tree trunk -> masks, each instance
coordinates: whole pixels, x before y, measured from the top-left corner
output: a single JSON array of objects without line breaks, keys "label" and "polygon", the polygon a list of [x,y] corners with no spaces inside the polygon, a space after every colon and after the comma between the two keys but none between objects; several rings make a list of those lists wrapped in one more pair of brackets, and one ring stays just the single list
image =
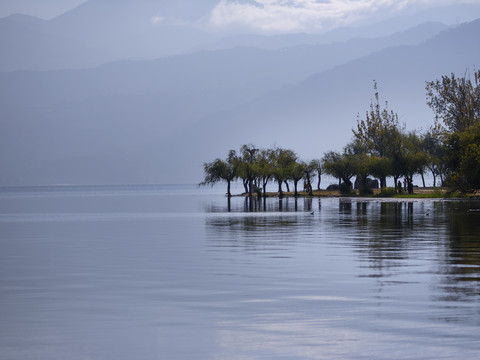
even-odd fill
[{"label": "tree trunk", "polygon": [[351,191],[353,186],[352,187],[352,183],[349,179],[345,181],[345,185],[347,186],[348,191]]},{"label": "tree trunk", "polygon": [[425,174],[421,173],[422,182],[423,184],[423,188],[427,187],[426,186],[425,182],[424,175]]},{"label": "tree trunk", "polygon": [[380,185],[381,189],[387,188],[386,187],[386,177],[381,177],[380,180]]},{"label": "tree trunk", "polygon": [[298,181],[294,181],[294,196],[295,198],[298,197],[298,190],[297,192]]},{"label": "tree trunk", "polygon": [[280,197],[284,196],[283,195],[282,185],[282,181],[278,181],[278,192]]},{"label": "tree trunk", "polygon": [[409,194],[413,194],[414,193],[413,188],[413,176],[409,176],[408,179],[408,192]]},{"label": "tree trunk", "polygon": [[290,188],[288,182],[285,180],[284,182],[286,186],[287,190],[287,192],[290,192]]},{"label": "tree trunk", "polygon": [[232,197],[231,192],[231,182],[229,179],[227,182],[227,195],[230,199],[231,195]]},{"label": "tree trunk", "polygon": [[432,174],[433,180],[433,186],[435,189],[436,185],[436,177],[435,168],[433,167],[428,167],[428,168]]},{"label": "tree trunk", "polygon": [[320,190],[321,179],[321,175],[319,172],[318,176],[317,189],[318,190]]}]

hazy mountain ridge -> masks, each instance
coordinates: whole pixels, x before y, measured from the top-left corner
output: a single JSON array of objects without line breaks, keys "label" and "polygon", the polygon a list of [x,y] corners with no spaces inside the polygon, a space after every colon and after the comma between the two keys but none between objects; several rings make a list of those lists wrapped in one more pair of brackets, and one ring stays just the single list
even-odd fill
[{"label": "hazy mountain ridge", "polygon": [[428,23],[416,27],[408,31],[376,39],[355,39],[347,42],[324,45],[303,45],[272,51],[250,48],[237,48],[214,51],[204,51],[192,54],[172,56],[167,58],[147,61],[123,61],[111,63],[92,69],[39,72],[26,71],[0,74],[2,96],[0,104],[7,107],[16,106],[25,106],[56,105],[66,102],[74,102],[82,99],[112,94],[134,94],[154,92],[188,93],[197,90],[203,92],[208,89],[237,92],[243,89],[252,97],[284,85],[296,83],[313,74],[390,46],[422,42],[447,27],[442,24]]},{"label": "hazy mountain ridge", "polygon": [[89,0],[76,8],[49,21],[23,16],[11,16],[0,20],[0,50],[0,71],[33,70],[49,70],[93,67],[108,62],[132,58],[139,59],[150,59],[206,49],[215,50],[241,46],[268,49],[276,49],[299,45],[313,45],[347,41],[355,37],[374,38],[393,34],[429,21],[452,23],[452,14],[460,14],[462,18],[473,17],[476,12],[480,18],[480,4],[460,4],[432,9],[427,12],[394,18],[376,24],[337,29],[323,34],[290,34],[271,36],[233,34],[237,37],[227,37],[228,31],[224,33],[219,29],[210,29],[207,24],[209,13],[218,2],[214,0],[195,2],[190,0],[174,1],[142,0],[138,1],[130,0],[115,1],[103,0]]}]

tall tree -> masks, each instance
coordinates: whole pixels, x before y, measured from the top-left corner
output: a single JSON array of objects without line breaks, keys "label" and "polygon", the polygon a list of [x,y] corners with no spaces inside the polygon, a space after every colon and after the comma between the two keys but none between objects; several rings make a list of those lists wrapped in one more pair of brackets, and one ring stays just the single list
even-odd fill
[{"label": "tall tree", "polygon": [[437,176],[439,176],[442,183],[443,181],[443,175],[445,166],[444,161],[444,150],[441,133],[435,128],[433,127],[426,132],[422,135],[421,140],[421,145],[422,149],[426,155],[427,159],[426,166],[432,174],[433,180],[433,187],[436,187],[437,183]]},{"label": "tall tree", "polygon": [[[360,116],[358,116],[356,129],[352,130],[356,139],[363,144],[369,154],[382,158],[385,158],[389,156],[389,147],[393,137],[397,135],[398,131],[398,115],[392,111],[388,109],[388,102],[385,102],[385,108],[380,107],[378,88],[377,84],[374,80],[375,100],[371,102],[369,111],[366,112],[365,119],[360,119]],[[386,180],[387,174],[380,174],[380,183],[382,188],[386,186]]]},{"label": "tall tree", "polygon": [[474,83],[468,76],[456,77],[453,73],[449,76],[442,76],[441,80],[426,82],[427,100],[427,105],[432,109],[435,114],[436,119],[441,119],[450,132],[461,132],[478,123],[480,118],[480,69],[474,73]]},{"label": "tall tree", "polygon": [[451,186],[463,190],[480,189],[480,182],[476,170],[480,165],[480,139],[479,135],[480,123],[480,69],[475,74],[473,83],[467,76],[457,78],[454,74],[443,76],[441,80],[426,82],[427,98],[427,103],[433,110],[437,120],[442,120],[447,129],[443,135],[446,182]]}]

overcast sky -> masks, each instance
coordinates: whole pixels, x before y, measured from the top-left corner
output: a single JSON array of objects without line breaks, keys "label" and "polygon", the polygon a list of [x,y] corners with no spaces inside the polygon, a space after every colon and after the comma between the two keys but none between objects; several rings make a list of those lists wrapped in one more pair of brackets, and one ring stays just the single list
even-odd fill
[{"label": "overcast sky", "polygon": [[317,31],[358,23],[370,18],[383,18],[395,15],[400,12],[404,14],[425,10],[431,7],[452,4],[480,2],[477,0],[255,0],[247,1],[221,0],[214,10],[210,19],[211,24],[218,26],[237,25],[245,25],[265,32]]},{"label": "overcast sky", "polygon": [[[215,28],[223,28],[229,26],[247,27],[254,30],[266,32],[296,32],[301,31],[310,32],[320,31],[339,26],[354,24],[372,18],[384,18],[397,13],[414,12],[442,5],[465,3],[479,3],[480,0],[218,0],[218,4],[214,9],[209,19],[209,24]],[[50,19],[80,4],[87,0],[0,0],[0,17],[4,17],[14,13],[21,13],[36,16],[45,19]],[[161,1],[176,1],[174,0],[157,0]],[[193,2],[202,0],[190,0]]]}]

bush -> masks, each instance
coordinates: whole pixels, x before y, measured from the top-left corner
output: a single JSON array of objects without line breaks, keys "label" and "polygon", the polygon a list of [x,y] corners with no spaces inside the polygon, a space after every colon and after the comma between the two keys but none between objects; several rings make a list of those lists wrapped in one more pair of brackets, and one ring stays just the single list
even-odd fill
[{"label": "bush", "polygon": [[342,195],[350,195],[351,193],[351,189],[347,184],[343,183],[341,185],[340,183],[339,189]]},{"label": "bush", "polygon": [[362,196],[366,196],[371,195],[373,194],[373,190],[367,185],[361,185],[359,189],[359,194]]},{"label": "bush", "polygon": [[396,195],[396,191],[395,188],[387,187],[382,189],[378,195],[380,197],[392,197]]}]

